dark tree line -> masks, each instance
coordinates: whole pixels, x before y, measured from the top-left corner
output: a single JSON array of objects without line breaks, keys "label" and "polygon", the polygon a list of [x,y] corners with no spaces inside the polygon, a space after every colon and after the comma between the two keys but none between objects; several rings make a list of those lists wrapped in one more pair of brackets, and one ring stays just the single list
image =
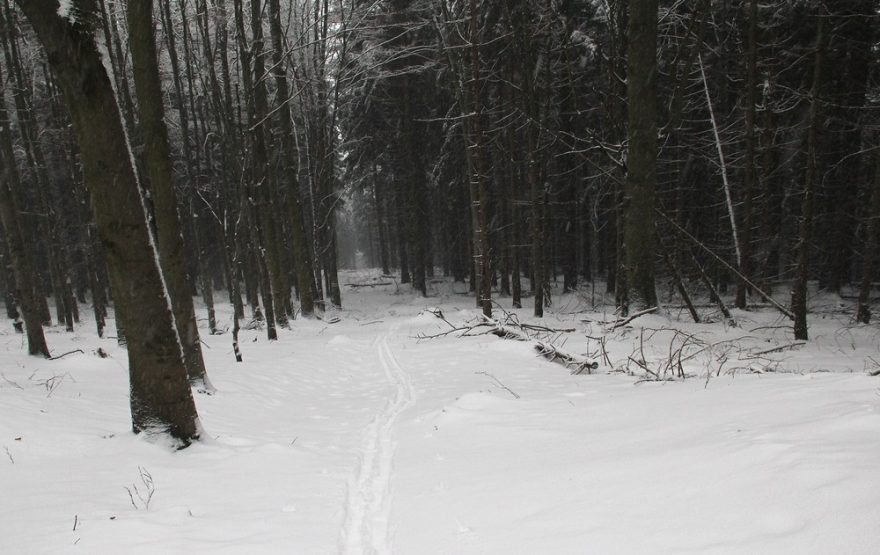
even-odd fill
[{"label": "dark tree line", "polygon": [[[796,337],[807,338],[808,285],[857,298],[857,320],[869,323],[880,239],[880,157],[877,153],[877,2],[868,0],[808,1],[524,0],[85,0],[0,0],[0,127],[2,270],[7,316],[27,335],[30,353],[49,356],[42,326],[57,323],[72,331],[84,306],[91,305],[99,336],[112,306],[119,340],[127,342],[131,364],[134,429],[158,421],[187,442],[199,434],[187,383],[211,392],[200,348],[193,297],[198,294],[207,308],[210,334],[224,332],[213,311],[218,293],[234,306],[233,343],[243,320],[262,322],[271,341],[297,317],[320,317],[344,303],[338,269],[357,253],[424,296],[437,272],[467,284],[486,316],[496,303],[531,307],[537,317],[552,303],[555,284],[568,292],[599,283],[615,296],[621,313],[651,308],[672,291],[699,321],[692,295],[704,293],[728,316],[727,297],[741,310],[766,300],[793,319]],[[175,414],[152,413],[160,405]]]}]

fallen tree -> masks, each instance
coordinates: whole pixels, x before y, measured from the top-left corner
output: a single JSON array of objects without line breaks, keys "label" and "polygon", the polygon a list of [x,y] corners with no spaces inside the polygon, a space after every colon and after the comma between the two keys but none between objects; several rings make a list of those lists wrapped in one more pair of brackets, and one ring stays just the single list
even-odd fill
[{"label": "fallen tree", "polygon": [[541,336],[575,332],[575,328],[552,328],[545,326],[524,323],[520,322],[515,315],[502,310],[504,317],[504,322],[482,315],[475,321],[460,325],[454,324],[447,319],[439,309],[430,307],[429,312],[449,326],[449,330],[444,330],[434,334],[419,334],[418,339],[430,339],[457,334],[461,337],[480,335],[493,335],[500,338],[532,343],[534,349],[541,357],[564,366],[570,370],[572,374],[579,375],[585,373],[589,374],[599,366],[598,362],[566,351],[554,345],[550,339]]}]

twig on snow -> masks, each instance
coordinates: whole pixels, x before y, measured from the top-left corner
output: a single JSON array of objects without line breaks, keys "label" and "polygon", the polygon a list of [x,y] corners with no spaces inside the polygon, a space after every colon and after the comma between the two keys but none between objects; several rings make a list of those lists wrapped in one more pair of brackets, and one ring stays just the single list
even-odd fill
[{"label": "twig on snow", "polygon": [[488,372],[482,371],[477,371],[476,374],[482,374],[487,376],[491,378],[495,381],[498,386],[508,391],[514,398],[519,399],[522,397],[512,390],[500,381],[497,377],[492,374]]},{"label": "twig on snow", "polygon": [[[138,466],[139,476],[144,490],[142,493],[136,484],[132,484],[132,488],[124,487],[128,494],[132,505],[138,511],[142,506],[145,510],[149,509],[150,502],[152,497],[155,492],[155,484],[153,478],[146,468]],[[139,505],[135,500],[135,496],[141,504]]]},{"label": "twig on snow", "polygon": [[76,349],[56,356],[50,357],[49,356],[48,360],[55,360],[60,359],[71,354],[78,353],[84,354],[84,351],[80,349]]},{"label": "twig on snow", "polygon": [[4,374],[0,373],[0,377],[7,383],[19,389],[24,389],[23,387],[15,382],[10,380],[6,378]]}]

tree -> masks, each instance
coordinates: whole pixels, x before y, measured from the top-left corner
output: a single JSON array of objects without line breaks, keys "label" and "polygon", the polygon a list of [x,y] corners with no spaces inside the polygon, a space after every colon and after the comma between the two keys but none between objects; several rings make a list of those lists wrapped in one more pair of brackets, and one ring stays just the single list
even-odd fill
[{"label": "tree", "polygon": [[820,89],[822,82],[823,61],[826,37],[824,13],[819,13],[818,18],[812,82],[809,94],[809,108],[807,136],[806,168],[803,179],[803,194],[801,206],[800,224],[796,252],[797,256],[795,280],[792,288],[791,305],[794,316],[794,335],[797,340],[808,340],[807,310],[808,282],[810,266],[810,255],[814,213],[814,199],[817,176],[818,137],[820,98]]},{"label": "tree", "polygon": [[[743,228],[739,271],[747,278],[751,272],[752,240],[753,204],[753,193],[757,189],[756,134],[757,91],[758,72],[757,67],[758,35],[758,0],[748,0],[748,26],[747,67],[745,119],[745,174],[743,212]],[[746,308],[746,295],[748,288],[744,279],[739,279],[737,283],[736,298],[736,307],[742,309]]]},{"label": "tree", "polygon": [[286,64],[287,61],[283,46],[284,38],[282,30],[280,0],[269,0],[270,25],[273,55],[273,72],[277,88],[279,125],[280,129],[281,165],[280,180],[287,183],[287,188],[292,246],[297,282],[297,286],[302,314],[308,316],[314,313],[315,288],[312,257],[305,230],[305,223],[299,189],[298,170],[295,157],[295,138],[292,127]]},{"label": "tree", "polygon": [[654,271],[654,209],[657,163],[656,86],[657,64],[657,0],[632,0],[629,5],[627,86],[628,122],[627,172],[624,203],[624,245],[626,265],[626,296],[623,306],[625,311],[631,308],[639,310],[657,306]]},{"label": "tree", "polygon": [[872,279],[875,272],[876,260],[880,246],[880,155],[875,155],[875,175],[871,194],[869,218],[863,264],[861,285],[859,293],[856,317],[856,321],[868,324],[871,318],[870,297]]},{"label": "tree", "polygon": [[199,390],[211,392],[213,388],[208,380],[201,350],[201,345],[185,259],[186,249],[178,215],[178,202],[172,181],[171,159],[164,113],[153,29],[153,0],[129,0],[127,16],[131,54],[140,123],[145,145],[145,155],[152,195],[156,228],[156,241],[164,277],[172,304],[174,320],[184,353],[184,358],[190,383]]},{"label": "tree", "polygon": [[134,433],[169,436],[185,446],[200,436],[200,426],[187,376],[183,355],[155,244],[148,229],[144,206],[116,99],[95,42],[94,34],[98,16],[95,0],[79,0],[69,5],[69,11],[60,10],[56,0],[16,0],[42,45],[70,112],[80,147],[85,180],[91,194],[99,236],[106,255],[117,316],[121,321],[128,337],[128,348],[132,426]]},{"label": "tree", "polygon": [[[4,100],[0,98],[0,175],[0,219],[10,256],[15,285],[15,299],[22,314],[27,335],[29,354],[49,357],[49,351],[42,328],[42,316],[37,297],[41,295],[32,253],[26,246],[19,219],[19,210],[16,204],[13,188],[19,186],[19,176],[13,151],[9,119]],[[0,96],[4,89],[0,86]]]},{"label": "tree", "polygon": [[482,121],[483,99],[480,50],[481,34],[479,30],[476,0],[470,0],[468,14],[469,25],[470,69],[471,89],[470,93],[472,118],[470,122],[470,144],[468,149],[471,175],[471,197],[473,208],[474,257],[477,268],[478,287],[477,292],[478,305],[482,307],[483,316],[492,317],[491,278],[491,262],[488,236],[489,232],[488,201],[485,180],[485,140]]}]

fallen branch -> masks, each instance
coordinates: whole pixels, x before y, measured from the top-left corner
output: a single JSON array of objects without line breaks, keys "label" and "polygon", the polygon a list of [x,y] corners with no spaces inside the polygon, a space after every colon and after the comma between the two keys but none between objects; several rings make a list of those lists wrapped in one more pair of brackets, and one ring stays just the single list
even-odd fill
[{"label": "fallen branch", "polygon": [[628,356],[628,360],[634,363],[642,369],[653,376],[656,379],[660,379],[659,375],[655,372],[649,369],[644,361],[636,360],[632,356]]},{"label": "fallen branch", "polygon": [[788,344],[780,346],[754,353],[751,353],[745,357],[743,357],[747,359],[752,358],[756,358],[762,355],[781,351],[789,349],[793,349],[807,344],[805,343],[807,342],[799,341]]},{"label": "fallen branch", "polygon": [[601,350],[602,357],[605,362],[609,367],[613,366],[612,364],[606,348],[606,339],[604,336],[598,337],[587,336],[586,338],[589,340],[593,340],[598,342],[600,346]]},{"label": "fallen branch", "polygon": [[[448,325],[449,329],[429,335],[421,333],[416,337],[420,339],[432,339],[458,333],[460,337],[491,334],[503,339],[534,343],[534,348],[542,357],[569,368],[572,374],[578,375],[585,372],[589,373],[598,368],[598,363],[577,355],[569,353],[553,345],[549,341],[536,339],[529,335],[527,331],[546,333],[569,332],[576,331],[572,329],[555,329],[544,326],[525,324],[520,323],[512,314],[507,313],[506,323],[502,323],[494,319],[484,316],[479,321],[465,325],[456,325],[449,321],[438,308],[427,310]],[[481,330],[479,334],[474,331]]]},{"label": "fallen branch", "polygon": [[656,212],[672,226],[682,236],[690,240],[706,252],[751,287],[763,298],[780,312],[792,320],[794,320],[794,314],[789,310],[784,307],[774,299],[716,253],[701,242],[661,210],[657,207]]},{"label": "fallen branch", "polygon": [[49,356],[48,360],[55,360],[60,359],[68,355],[76,353],[81,353],[83,355],[84,351],[80,349],[76,349],[56,356],[50,357]]},{"label": "fallen branch", "polygon": [[378,282],[376,283],[362,283],[364,284],[356,283],[351,283],[345,285],[353,288],[370,287],[375,287],[380,286],[393,285],[393,282]]},{"label": "fallen branch", "polygon": [[[585,370],[589,373],[598,368],[598,363],[594,361],[589,361],[582,357],[566,352],[546,341],[536,340],[523,331],[512,329],[508,326],[483,316],[484,323],[495,325],[492,334],[502,338],[528,342],[535,341],[534,349],[545,359],[561,364],[570,370],[573,375],[581,375]],[[548,329],[538,325],[537,328]],[[526,327],[518,324],[521,329]]]},{"label": "fallen branch", "polygon": [[682,276],[663,242],[661,235],[657,232],[657,242],[663,255],[664,260],[672,275],[674,283],[694,322],[700,323],[701,319],[685,286]]},{"label": "fallen branch", "polygon": [[571,369],[572,375],[579,375],[585,372],[589,374],[594,370],[598,369],[598,362],[594,361],[590,361],[563,351],[548,343],[538,341],[534,347],[537,352],[543,357],[553,362],[556,362]]},{"label": "fallen branch", "polygon": [[628,324],[637,318],[657,311],[658,307],[655,306],[635,313],[624,319],[617,322],[612,325],[609,331],[615,330]]},{"label": "fallen branch", "polygon": [[470,325],[460,326],[456,326],[450,322],[446,321],[445,318],[439,317],[442,319],[451,327],[447,330],[442,331],[432,334],[419,333],[416,337],[418,340],[427,339],[434,339],[461,332],[462,336],[468,336],[475,335],[473,331],[479,328],[485,328],[488,330],[483,333],[493,333],[497,334],[491,325],[487,323],[478,323]]}]

